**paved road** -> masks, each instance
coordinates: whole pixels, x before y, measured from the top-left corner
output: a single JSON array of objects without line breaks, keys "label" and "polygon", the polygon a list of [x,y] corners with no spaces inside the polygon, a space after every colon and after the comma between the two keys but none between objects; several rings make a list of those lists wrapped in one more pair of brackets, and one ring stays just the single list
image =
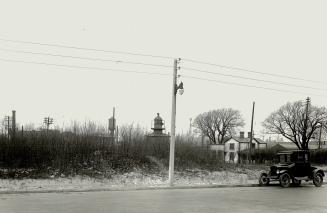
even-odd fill
[{"label": "paved road", "polygon": [[34,213],[47,212],[54,213],[65,212],[69,213],[74,212],[82,213],[119,212],[133,213],[134,212],[146,213],[163,212],[184,212],[188,213],[197,212],[228,212],[232,213],[237,212],[276,212],[280,213],[285,212],[316,212],[327,212],[327,185],[319,188],[307,185],[300,187],[283,189],[278,186],[262,187],[215,188],[195,189],[173,189],[151,190],[125,191],[82,192],[62,193],[42,193],[20,194],[0,194],[0,213]]}]

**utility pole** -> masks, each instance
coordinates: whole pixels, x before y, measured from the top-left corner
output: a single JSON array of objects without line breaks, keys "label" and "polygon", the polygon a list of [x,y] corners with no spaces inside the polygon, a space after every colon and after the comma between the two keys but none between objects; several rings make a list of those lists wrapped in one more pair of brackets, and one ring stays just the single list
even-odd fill
[{"label": "utility pole", "polygon": [[110,141],[111,139],[114,143],[115,139],[115,132],[116,126],[115,111],[115,107],[113,107],[113,115],[110,119],[109,117],[109,133]]},{"label": "utility pole", "polygon": [[176,95],[179,88],[180,90],[180,94],[184,93],[183,92],[183,85],[182,81],[177,87],[177,71],[178,67],[177,66],[180,60],[181,59],[174,59],[173,76],[172,98],[172,104],[171,123],[171,132],[170,147],[169,166],[169,182],[170,186],[172,186],[174,181],[174,165],[175,145],[175,131],[176,125],[175,127],[176,119]]},{"label": "utility pole", "polygon": [[307,97],[306,102],[305,116],[304,127],[304,135],[302,137],[302,143],[305,144],[306,144],[307,138],[307,133],[308,117],[308,113],[309,109],[310,99],[311,98]]},{"label": "utility pole", "polygon": [[12,135],[12,139],[14,139],[16,134],[16,111],[14,110],[12,110],[12,132],[11,130]]},{"label": "utility pole", "polygon": [[10,116],[5,116],[5,127],[7,131],[7,137],[9,141],[10,135]]},{"label": "utility pole", "polygon": [[49,130],[49,128],[52,123],[53,125],[53,118],[47,117],[44,118],[44,123],[46,126],[47,133]]},{"label": "utility pole", "polygon": [[255,102],[253,102],[252,116],[251,123],[251,133],[250,138],[249,153],[249,160],[250,164],[252,160],[251,154],[252,152],[252,148],[253,134],[253,126],[254,114]]},{"label": "utility pole", "polygon": [[116,142],[118,145],[119,140],[119,136],[118,125],[116,127]]},{"label": "utility pole", "polygon": [[322,127],[323,127],[321,123],[320,127],[319,136],[318,148],[320,151],[321,147],[321,141]]}]

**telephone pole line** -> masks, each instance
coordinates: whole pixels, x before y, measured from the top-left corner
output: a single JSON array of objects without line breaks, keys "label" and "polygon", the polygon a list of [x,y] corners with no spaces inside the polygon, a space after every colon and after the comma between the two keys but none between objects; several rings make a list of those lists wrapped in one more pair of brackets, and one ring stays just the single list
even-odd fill
[{"label": "telephone pole line", "polygon": [[255,102],[253,102],[252,114],[251,125],[251,131],[250,140],[249,145],[250,143],[249,148],[249,161],[251,164],[252,159],[251,155],[252,151],[252,147],[253,135],[253,124],[254,116]]},{"label": "telephone pole line", "polygon": [[180,94],[182,94],[184,90],[183,87],[183,83],[181,82],[177,87],[177,70],[179,69],[177,66],[180,61],[180,59],[174,59],[173,75],[173,79],[172,98],[172,104],[171,123],[171,129],[170,146],[169,165],[169,182],[170,186],[172,186],[174,181],[174,164],[175,146],[175,142],[176,114],[176,95],[178,90],[180,90]]},{"label": "telephone pole line", "polygon": [[5,122],[5,128],[7,131],[7,138],[9,141],[10,135],[10,116],[5,116],[5,120],[4,118]]},{"label": "telephone pole line", "polygon": [[[302,141],[305,142],[307,141],[307,135],[308,121],[308,117],[309,109],[310,101],[311,101],[309,97],[307,97],[306,102],[305,116],[304,127],[304,135],[302,137]],[[307,144],[306,142],[305,144]],[[308,147],[307,148],[308,150]]]},{"label": "telephone pole line", "polygon": [[109,136],[111,141],[114,142],[115,142],[115,134],[116,126],[115,111],[115,107],[113,107],[113,114],[111,118],[109,118]]},{"label": "telephone pole line", "polygon": [[46,126],[47,133],[49,130],[49,128],[52,123],[53,125],[53,118],[47,117],[44,118],[44,123]]},{"label": "telephone pole line", "polygon": [[14,110],[12,110],[12,132],[11,130],[12,135],[12,139],[14,139],[16,135],[16,111]]},{"label": "telephone pole line", "polygon": [[321,138],[323,125],[321,123],[320,127],[319,136],[318,146],[318,150],[322,149],[321,148]]}]

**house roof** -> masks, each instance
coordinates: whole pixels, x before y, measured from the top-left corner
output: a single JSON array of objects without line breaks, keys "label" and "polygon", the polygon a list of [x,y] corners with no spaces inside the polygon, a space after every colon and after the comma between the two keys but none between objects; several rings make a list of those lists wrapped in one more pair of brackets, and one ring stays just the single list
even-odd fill
[{"label": "house roof", "polygon": [[[267,142],[268,149],[269,148],[273,148],[273,149],[279,146],[279,147],[281,146],[285,148],[286,149],[298,149],[298,148],[295,143],[291,142]],[[312,142],[309,142],[309,149],[318,149],[319,145],[318,142],[314,141],[310,141]],[[323,144],[321,144],[320,147],[323,148],[327,148],[327,146]]]},{"label": "house roof", "polygon": [[[234,140],[240,143],[250,143],[250,138],[233,137],[232,137]],[[255,138],[254,136],[253,140],[255,140],[252,142],[255,142],[259,144],[268,144],[262,140],[258,138]]]},{"label": "house roof", "polygon": [[280,154],[278,155],[282,154],[286,154],[299,153],[307,153],[310,151],[306,150],[282,150],[284,151],[280,151],[276,154]]},{"label": "house roof", "polygon": [[295,145],[293,142],[267,142],[268,149],[269,148],[284,147],[286,149],[297,149],[296,143]]},{"label": "house roof", "polygon": [[266,144],[268,143],[259,138],[254,138],[258,143],[262,144]]}]

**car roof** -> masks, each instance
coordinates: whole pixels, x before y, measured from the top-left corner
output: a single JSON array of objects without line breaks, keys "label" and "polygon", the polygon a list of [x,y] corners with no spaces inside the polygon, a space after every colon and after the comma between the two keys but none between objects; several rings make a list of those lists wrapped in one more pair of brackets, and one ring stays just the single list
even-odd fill
[{"label": "car roof", "polygon": [[285,154],[300,153],[309,153],[309,151],[307,150],[288,150],[286,151],[281,151],[276,154],[278,155]]}]

